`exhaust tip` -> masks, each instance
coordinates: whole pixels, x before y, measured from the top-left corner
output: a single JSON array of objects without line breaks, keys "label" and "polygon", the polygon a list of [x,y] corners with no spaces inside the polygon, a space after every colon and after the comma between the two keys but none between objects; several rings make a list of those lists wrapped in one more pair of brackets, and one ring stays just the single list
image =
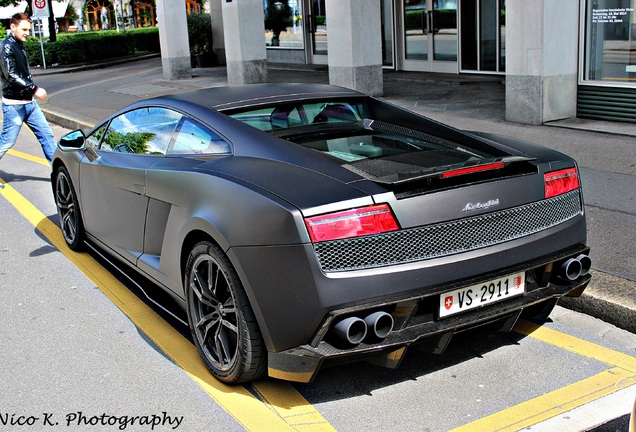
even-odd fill
[{"label": "exhaust tip", "polygon": [[363,341],[367,334],[367,326],[364,320],[356,317],[350,317],[344,319],[336,324],[333,328],[333,332],[340,340],[345,341],[352,345],[356,345]]},{"label": "exhaust tip", "polygon": [[364,319],[365,322],[369,330],[369,334],[379,339],[383,339],[387,337],[393,329],[394,321],[391,315],[387,313],[382,311],[378,311],[371,314]]},{"label": "exhaust tip", "polygon": [[592,262],[590,257],[588,255],[582,254],[576,257],[576,259],[580,262],[581,266],[581,270],[580,275],[582,276],[587,275],[590,271],[592,266]]},{"label": "exhaust tip", "polygon": [[572,281],[577,279],[581,274],[582,268],[582,264],[578,259],[574,258],[570,258],[562,264],[560,268],[561,272],[561,275],[567,279]]}]

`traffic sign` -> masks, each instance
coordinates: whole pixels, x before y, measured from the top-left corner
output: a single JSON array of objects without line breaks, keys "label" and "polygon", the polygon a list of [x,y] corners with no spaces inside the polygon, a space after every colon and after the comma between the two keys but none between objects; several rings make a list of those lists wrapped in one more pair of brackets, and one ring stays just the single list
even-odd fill
[{"label": "traffic sign", "polygon": [[42,18],[49,17],[49,7],[48,2],[51,0],[33,0],[33,16]]}]

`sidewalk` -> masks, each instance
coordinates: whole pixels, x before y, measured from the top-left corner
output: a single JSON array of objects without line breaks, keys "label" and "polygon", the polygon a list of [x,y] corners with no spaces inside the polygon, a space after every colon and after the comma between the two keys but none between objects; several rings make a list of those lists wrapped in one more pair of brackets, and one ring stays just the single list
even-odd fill
[{"label": "sidewalk", "polygon": [[[546,144],[565,152],[574,151],[579,164],[591,173],[608,173],[620,179],[635,180],[636,144],[636,124],[575,119],[552,122],[545,127],[514,124],[505,121],[505,77],[490,75],[464,75],[415,72],[384,71],[384,99],[411,110],[463,129],[474,130],[487,130],[531,140],[538,134],[546,138]],[[172,81],[163,79],[160,57],[148,56],[133,64],[131,59],[97,65],[84,65],[71,68],[33,69],[34,80],[49,91],[49,97],[40,104],[50,122],[69,129],[81,128],[86,131],[98,121],[135,100],[210,87],[227,85],[226,69],[221,67],[192,70],[193,79]],[[623,215],[626,221],[617,227],[624,235],[618,236],[625,245],[599,239],[598,246],[590,243],[594,252],[599,258],[599,267],[594,265],[594,279],[580,299],[563,298],[560,305],[586,313],[630,331],[636,333],[636,276],[636,265],[633,258],[636,252],[609,266],[602,261],[618,248],[628,252],[635,249],[634,242],[633,227],[636,222],[636,205],[632,189],[623,196],[617,195],[613,200],[620,203],[608,210],[603,203],[593,203],[593,208],[588,208],[588,231],[595,229],[602,232],[591,232],[590,239],[604,238],[604,232],[617,231],[612,212]],[[268,68],[268,82],[329,83],[327,66],[270,64]],[[602,137],[612,137],[616,141],[626,141],[627,149],[604,145]],[[73,86],[68,83],[79,82],[87,74],[98,74],[102,74],[95,81]],[[612,160],[623,161],[626,168],[613,168]],[[607,160],[605,166],[598,167],[599,152]],[[582,142],[582,148],[570,149],[571,141]],[[51,86],[59,85],[64,80],[64,89],[50,91]],[[594,226],[590,222],[590,213],[597,215]],[[622,153],[612,155],[613,148]],[[608,193],[625,193],[616,189]],[[590,206],[590,201],[586,196],[586,204]]]}]

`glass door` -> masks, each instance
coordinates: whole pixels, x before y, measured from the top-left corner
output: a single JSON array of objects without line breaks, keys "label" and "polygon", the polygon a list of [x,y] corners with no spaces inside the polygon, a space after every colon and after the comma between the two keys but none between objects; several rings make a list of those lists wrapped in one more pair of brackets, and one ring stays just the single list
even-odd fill
[{"label": "glass door", "polygon": [[402,56],[402,68],[407,70],[458,73],[458,67],[457,0],[403,0],[401,28],[403,29]]},{"label": "glass door", "polygon": [[309,0],[309,13],[307,26],[309,45],[309,63],[316,64],[327,64],[327,22],[325,0]]}]

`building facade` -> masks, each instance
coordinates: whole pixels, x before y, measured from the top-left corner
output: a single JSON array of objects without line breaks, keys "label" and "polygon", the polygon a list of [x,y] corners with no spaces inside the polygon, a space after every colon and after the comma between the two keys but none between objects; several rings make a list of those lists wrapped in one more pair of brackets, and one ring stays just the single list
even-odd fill
[{"label": "building facade", "polygon": [[[173,0],[64,0],[53,4],[57,10],[58,26],[69,31],[95,30],[103,28],[158,26],[171,45],[180,44],[178,59],[168,64],[181,64],[183,48],[187,43],[182,15],[201,11],[210,13],[214,48],[220,63],[227,63],[229,80],[235,83],[265,81],[267,62],[329,65],[331,82],[376,94],[382,94],[382,69],[440,73],[501,75],[506,83],[506,115],[509,120],[535,124],[573,117],[636,122],[636,19],[633,0],[235,0],[184,0],[185,10]],[[170,71],[165,75],[175,78],[190,74],[180,65],[175,73]],[[161,13],[166,23],[179,23],[161,27]]]}]

